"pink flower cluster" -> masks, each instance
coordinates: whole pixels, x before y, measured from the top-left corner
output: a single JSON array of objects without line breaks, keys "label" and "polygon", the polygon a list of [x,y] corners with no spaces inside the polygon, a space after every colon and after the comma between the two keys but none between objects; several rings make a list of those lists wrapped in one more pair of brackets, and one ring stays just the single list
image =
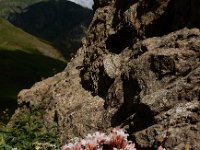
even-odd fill
[{"label": "pink flower cluster", "polygon": [[113,150],[136,150],[135,145],[135,144],[130,141],[127,140],[128,134],[125,133],[123,129],[117,129],[115,127],[109,135],[105,135],[104,133],[97,132],[91,135],[92,134],[88,134],[85,138],[86,139],[78,139],[74,142],[76,143],[70,143],[63,146],[61,150],[103,150],[103,147],[108,147],[108,149]]}]

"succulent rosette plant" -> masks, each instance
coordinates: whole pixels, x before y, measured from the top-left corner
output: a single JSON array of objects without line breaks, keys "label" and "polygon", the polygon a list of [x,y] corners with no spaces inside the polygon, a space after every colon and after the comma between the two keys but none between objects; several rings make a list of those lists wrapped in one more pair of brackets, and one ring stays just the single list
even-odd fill
[{"label": "succulent rosette plant", "polygon": [[96,132],[93,134],[89,134],[83,139],[76,139],[75,143],[69,143],[63,146],[62,149],[63,150],[102,150],[106,147],[110,150],[136,150],[135,145],[135,144],[130,141],[127,140],[128,134],[127,135],[123,129],[120,129],[114,128],[110,134],[108,135],[107,135],[104,133]]}]

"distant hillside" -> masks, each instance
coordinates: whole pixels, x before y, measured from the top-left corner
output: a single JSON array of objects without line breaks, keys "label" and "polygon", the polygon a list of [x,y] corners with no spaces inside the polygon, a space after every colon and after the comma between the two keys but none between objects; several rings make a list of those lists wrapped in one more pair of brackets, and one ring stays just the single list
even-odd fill
[{"label": "distant hillside", "polygon": [[0,18],[0,49],[13,50],[19,49],[26,52],[31,53],[40,53],[47,56],[58,59],[63,59],[61,53],[56,49],[52,46],[44,42],[33,36],[14,26],[7,21],[3,19]]},{"label": "distant hillside", "polygon": [[48,1],[46,0],[0,0],[0,16],[6,18],[9,13],[20,12],[26,7],[35,3],[43,1]]},{"label": "distant hillside", "polygon": [[53,45],[62,51],[66,58],[69,58],[70,54],[75,52],[81,45],[81,39],[85,34],[85,32],[92,18],[92,10],[82,7],[72,2],[65,0],[50,0],[48,1],[42,1],[29,6],[23,9],[19,12],[14,12],[9,14],[8,19],[11,23],[21,28],[27,32],[53,43]]},{"label": "distant hillside", "polygon": [[17,106],[16,98],[19,91],[24,88],[28,88],[36,82],[41,80],[47,77],[52,76],[56,73],[61,71],[65,68],[66,64],[65,62],[58,60],[58,59],[62,58],[59,52],[54,48],[46,43],[45,43],[19,29],[15,27],[8,22],[3,19],[0,19],[0,104],[1,102],[0,109],[0,122],[8,119],[5,114],[10,115],[14,110]]}]

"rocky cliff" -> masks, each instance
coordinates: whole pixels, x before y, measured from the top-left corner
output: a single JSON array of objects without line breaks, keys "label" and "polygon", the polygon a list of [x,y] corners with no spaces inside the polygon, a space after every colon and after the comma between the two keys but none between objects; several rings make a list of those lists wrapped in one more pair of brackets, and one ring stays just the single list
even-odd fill
[{"label": "rocky cliff", "polygon": [[57,123],[62,143],[75,136],[81,137],[88,133],[98,130],[103,131],[108,131],[113,127],[119,126],[124,128],[131,134],[131,138],[137,145],[138,149],[154,149],[162,144],[167,149],[172,149],[176,150],[185,149],[200,149],[200,59],[200,12],[199,14],[200,1],[196,0],[128,0],[109,0],[105,1],[95,0],[94,8],[95,14],[89,28],[87,35],[83,40],[83,45],[68,65],[65,70],[55,76],[35,84],[32,88],[21,91],[18,97],[18,102],[20,106],[13,117],[12,122],[22,113],[39,106],[45,108],[45,112],[43,117],[46,122]]}]

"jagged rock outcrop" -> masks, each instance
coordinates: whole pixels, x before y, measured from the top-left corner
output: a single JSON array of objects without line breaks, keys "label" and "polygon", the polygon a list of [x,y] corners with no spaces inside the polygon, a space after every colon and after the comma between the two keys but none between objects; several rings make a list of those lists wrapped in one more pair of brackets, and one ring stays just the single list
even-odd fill
[{"label": "jagged rock outcrop", "polygon": [[75,136],[83,136],[88,133],[98,130],[108,131],[112,127],[120,126],[126,129],[131,134],[131,138],[136,142],[138,149],[154,149],[162,144],[167,149],[200,149],[200,59],[200,24],[198,11],[200,2],[196,0],[191,1],[189,0],[136,0],[132,1],[124,0],[101,1],[96,0],[94,5],[95,13],[93,20],[89,28],[87,35],[83,40],[83,46],[71,61],[63,72],[53,77],[36,84],[30,90],[23,90],[19,95],[19,103],[21,107],[18,109],[12,119],[13,119],[25,109],[31,109],[32,107],[43,106],[46,110],[45,117],[47,122],[57,122],[61,137],[62,142]]}]

